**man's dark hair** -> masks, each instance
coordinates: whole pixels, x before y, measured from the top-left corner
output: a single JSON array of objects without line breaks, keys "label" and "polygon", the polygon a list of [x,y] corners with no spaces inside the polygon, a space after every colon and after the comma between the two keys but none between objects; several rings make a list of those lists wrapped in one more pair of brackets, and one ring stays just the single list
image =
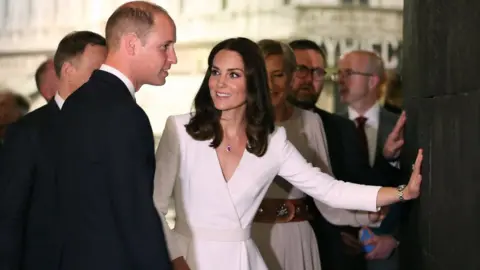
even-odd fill
[{"label": "man's dark hair", "polygon": [[30,104],[28,100],[22,95],[18,94],[14,94],[15,101],[17,108],[21,111],[22,115],[23,115],[27,114],[30,109]]},{"label": "man's dark hair", "polygon": [[98,34],[90,31],[76,31],[69,34],[62,39],[59,44],[57,48],[56,52],[54,56],[54,65],[55,71],[58,77],[62,76],[61,75],[61,70],[64,63],[76,57],[84,52],[85,48],[89,45],[95,45],[106,46],[106,42],[105,38]]},{"label": "man's dark hair", "polygon": [[299,39],[290,42],[289,45],[293,50],[313,50],[317,52],[322,56],[323,60],[326,60],[326,55],[324,51],[325,50],[322,50],[318,44],[311,40],[305,39]]},{"label": "man's dark hair", "polygon": [[22,95],[14,92],[13,90],[9,89],[0,89],[0,97],[5,97],[10,100],[14,102],[15,109],[19,111],[20,111],[22,116],[28,113],[28,112],[30,108],[30,104],[29,100]]},{"label": "man's dark hair", "polygon": [[39,88],[40,90],[41,78],[42,76],[46,70],[49,64],[52,60],[52,59],[48,58],[50,59],[48,59],[41,63],[35,72],[35,82],[38,90]]}]

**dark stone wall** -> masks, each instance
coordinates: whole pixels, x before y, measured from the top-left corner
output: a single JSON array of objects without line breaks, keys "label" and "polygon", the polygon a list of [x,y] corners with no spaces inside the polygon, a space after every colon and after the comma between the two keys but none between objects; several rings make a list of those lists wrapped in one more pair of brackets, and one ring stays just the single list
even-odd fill
[{"label": "dark stone wall", "polygon": [[402,73],[404,82],[405,104],[407,113],[406,148],[407,161],[402,164],[404,168],[410,167],[417,148],[422,147],[425,151],[422,194],[420,199],[412,203],[409,217],[402,229],[403,236],[400,248],[402,270],[480,270],[480,218],[478,214],[480,209],[480,0],[404,0],[404,25],[403,68]]}]

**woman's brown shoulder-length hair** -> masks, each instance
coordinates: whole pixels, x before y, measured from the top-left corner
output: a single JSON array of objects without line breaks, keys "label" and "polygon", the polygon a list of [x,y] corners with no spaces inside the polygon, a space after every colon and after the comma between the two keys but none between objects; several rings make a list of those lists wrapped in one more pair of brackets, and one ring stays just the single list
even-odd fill
[{"label": "woman's brown shoulder-length hair", "polygon": [[186,130],[189,135],[196,140],[204,141],[212,139],[211,147],[216,148],[220,145],[223,139],[223,132],[220,122],[221,111],[217,110],[214,105],[210,93],[208,83],[211,73],[211,69],[214,57],[220,50],[228,50],[236,52],[242,57],[245,69],[246,87],[246,131],[248,142],[247,151],[259,157],[264,155],[268,147],[269,135],[275,130],[274,119],[274,114],[270,98],[265,63],[264,58],[257,44],[246,38],[239,37],[225,40],[217,44],[212,50],[208,58],[208,69],[199,90],[194,99],[192,118],[186,126]]}]

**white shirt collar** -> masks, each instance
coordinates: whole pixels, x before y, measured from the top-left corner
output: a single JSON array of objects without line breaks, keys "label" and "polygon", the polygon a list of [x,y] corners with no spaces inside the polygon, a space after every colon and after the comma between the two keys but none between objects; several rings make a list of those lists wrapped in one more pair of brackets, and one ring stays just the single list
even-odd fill
[{"label": "white shirt collar", "polygon": [[57,91],[54,97],[54,100],[59,108],[61,110],[65,101],[59,94]]},{"label": "white shirt collar", "polygon": [[112,74],[119,78],[126,86],[131,94],[134,99],[135,97],[135,89],[133,84],[127,76],[126,76],[121,72],[113,67],[110,66],[103,63],[99,69]]},{"label": "white shirt collar", "polygon": [[[363,114],[364,117],[367,118],[367,123],[371,126],[377,126],[378,128],[379,123],[380,109],[380,105],[377,101],[372,107]],[[349,118],[350,120],[354,120],[358,117],[360,116],[357,111],[350,107],[348,107],[348,112]]]}]

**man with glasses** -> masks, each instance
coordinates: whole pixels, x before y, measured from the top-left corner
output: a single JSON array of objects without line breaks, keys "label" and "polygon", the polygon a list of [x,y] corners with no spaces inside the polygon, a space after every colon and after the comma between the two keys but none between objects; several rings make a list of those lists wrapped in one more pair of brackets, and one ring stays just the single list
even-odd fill
[{"label": "man with glasses", "polygon": [[[297,63],[297,70],[295,74],[292,91],[289,95],[289,101],[298,106],[316,112],[321,118],[324,125],[330,159],[333,172],[336,178],[350,182],[373,185],[377,185],[384,182],[381,174],[370,168],[366,151],[362,148],[362,144],[354,124],[344,117],[330,113],[315,106],[323,88],[325,76],[325,54],[315,42],[308,40],[295,40],[289,44],[294,51]],[[317,236],[321,256],[322,270],[361,270],[366,268],[364,255],[361,251],[361,246],[357,240],[358,229],[337,227],[327,222],[320,213],[316,213],[312,226]],[[345,238],[345,241],[350,241],[348,246],[342,240],[342,232],[348,232],[350,237]]]},{"label": "man with glasses", "polygon": [[[348,105],[348,111],[343,114],[355,124],[368,156],[369,165],[376,171],[385,172],[382,167],[395,165],[398,160],[403,142],[403,127],[406,121],[405,112],[399,117],[383,108],[378,101],[381,96],[381,87],[385,83],[386,77],[383,60],[373,52],[360,50],[348,53],[339,60],[338,80],[341,101]],[[373,230],[375,234],[371,242],[375,247],[367,256],[367,270],[398,270],[398,255],[395,251],[398,244],[397,237],[393,237],[397,229],[400,217],[400,205],[395,205],[391,210],[381,227]],[[394,186],[399,184],[401,180],[401,175],[398,169],[383,177],[383,186]]]}]

